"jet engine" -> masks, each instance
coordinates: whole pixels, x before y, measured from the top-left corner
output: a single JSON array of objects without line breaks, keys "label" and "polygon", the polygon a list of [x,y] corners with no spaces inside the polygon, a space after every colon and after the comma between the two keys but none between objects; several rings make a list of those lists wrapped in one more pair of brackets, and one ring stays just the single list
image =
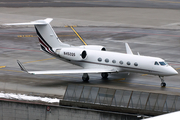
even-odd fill
[{"label": "jet engine", "polygon": [[56,54],[57,54],[61,57],[66,59],[78,61],[81,60],[85,60],[87,58],[87,54],[86,50],[77,48],[61,48],[63,49],[58,49],[56,50]]},{"label": "jet engine", "polygon": [[81,48],[93,50],[106,51],[106,48],[104,46],[94,45],[84,45],[79,47],[81,47]]}]

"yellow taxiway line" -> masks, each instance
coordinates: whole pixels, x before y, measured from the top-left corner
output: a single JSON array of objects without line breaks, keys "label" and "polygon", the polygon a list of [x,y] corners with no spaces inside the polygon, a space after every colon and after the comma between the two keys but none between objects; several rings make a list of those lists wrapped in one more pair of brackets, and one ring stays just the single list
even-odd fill
[{"label": "yellow taxiway line", "polygon": [[43,59],[32,61],[25,62],[22,64],[25,64],[30,63],[43,61],[55,59],[56,58],[46,58],[48,59]]},{"label": "yellow taxiway line", "polygon": [[143,74],[140,76],[147,76],[149,74]]},{"label": "yellow taxiway line", "polygon": [[0,68],[5,68],[7,66],[0,66]]},{"label": "yellow taxiway line", "polygon": [[74,26],[70,26],[71,28],[74,32],[84,44],[84,45],[88,45],[86,43],[76,31],[73,27]]},{"label": "yellow taxiway line", "polygon": [[4,69],[0,69],[1,71],[5,71],[14,72],[18,72],[19,73],[24,71],[12,70]]},{"label": "yellow taxiway line", "polygon": [[115,79],[111,81],[120,81],[125,80],[125,78],[121,78],[119,79]]}]

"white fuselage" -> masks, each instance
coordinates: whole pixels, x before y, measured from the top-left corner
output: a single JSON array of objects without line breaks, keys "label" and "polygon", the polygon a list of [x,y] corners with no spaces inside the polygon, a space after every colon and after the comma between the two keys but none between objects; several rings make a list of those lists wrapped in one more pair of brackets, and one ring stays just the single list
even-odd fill
[{"label": "white fuselage", "polygon": [[[155,75],[164,76],[168,76],[178,74],[176,70],[167,64],[165,65],[155,65],[155,62],[164,62],[164,60],[160,58],[154,57],[144,56],[129,54],[120,53],[107,51],[93,50],[80,48],[76,47],[71,47],[73,48],[64,48],[61,50],[61,54],[60,56],[68,60],[70,60],[69,62],[80,66],[84,68],[95,68],[93,69],[99,68],[108,69],[113,69],[118,72],[133,72],[150,74]],[[86,55],[84,59],[81,56],[81,51],[86,51]]]}]

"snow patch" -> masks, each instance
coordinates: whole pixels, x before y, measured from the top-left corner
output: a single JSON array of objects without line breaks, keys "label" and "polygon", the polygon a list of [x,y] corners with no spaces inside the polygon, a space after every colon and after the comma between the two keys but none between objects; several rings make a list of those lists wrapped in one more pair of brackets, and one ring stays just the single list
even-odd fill
[{"label": "snow patch", "polygon": [[21,100],[36,101],[40,101],[50,103],[59,103],[59,100],[61,99],[53,98],[44,97],[32,96],[28,96],[24,94],[23,95],[21,94],[7,93],[3,93],[2,91],[0,94],[0,98],[13,99]]}]

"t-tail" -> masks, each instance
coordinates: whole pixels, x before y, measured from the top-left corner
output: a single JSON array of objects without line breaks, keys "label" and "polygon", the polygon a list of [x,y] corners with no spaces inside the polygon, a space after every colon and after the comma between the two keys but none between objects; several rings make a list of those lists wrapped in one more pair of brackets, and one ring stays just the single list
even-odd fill
[{"label": "t-tail", "polygon": [[56,51],[58,49],[65,48],[63,47],[67,47],[71,46],[67,44],[61,42],[50,24],[50,22],[54,19],[50,18],[47,18],[43,20],[38,20],[30,22],[24,23],[18,23],[4,24],[7,25],[34,25],[36,32],[37,33],[41,48],[41,50],[42,50],[51,55],[56,56],[55,50]]}]

